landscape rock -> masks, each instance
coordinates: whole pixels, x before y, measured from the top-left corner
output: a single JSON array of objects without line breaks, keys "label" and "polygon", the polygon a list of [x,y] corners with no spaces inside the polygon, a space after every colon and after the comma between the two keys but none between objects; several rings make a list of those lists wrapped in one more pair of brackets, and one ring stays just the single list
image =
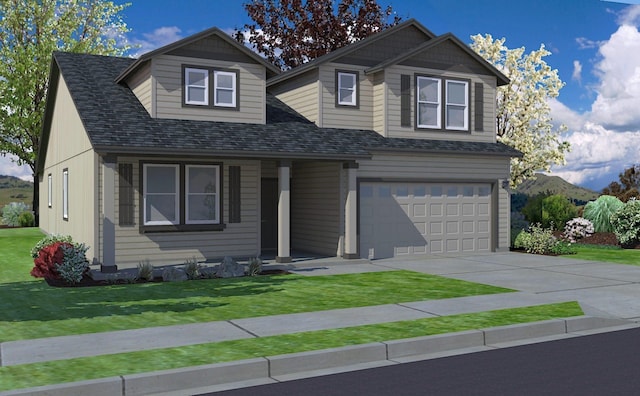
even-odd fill
[{"label": "landscape rock", "polygon": [[171,267],[163,269],[162,275],[163,281],[168,282],[185,281],[189,279],[186,273],[183,269]]},{"label": "landscape rock", "polygon": [[244,266],[239,264],[234,260],[230,257],[226,256],[222,261],[220,265],[218,266],[216,274],[217,277],[226,278],[236,277],[240,277],[245,275],[245,270]]}]

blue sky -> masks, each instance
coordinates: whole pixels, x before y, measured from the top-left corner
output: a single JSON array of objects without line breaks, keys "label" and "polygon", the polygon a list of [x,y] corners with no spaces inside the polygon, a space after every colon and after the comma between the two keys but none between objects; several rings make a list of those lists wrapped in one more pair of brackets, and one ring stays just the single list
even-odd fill
[{"label": "blue sky", "polygon": [[[581,0],[379,0],[380,4],[392,6],[395,12],[403,18],[415,18],[436,34],[451,32],[468,44],[471,35],[488,33],[497,38],[506,37],[506,47],[513,48],[524,46],[528,51],[536,49],[542,44],[553,53],[546,60],[566,84],[557,100],[551,103],[553,120],[566,124],[570,128],[564,138],[572,143],[573,151],[567,156],[568,166],[554,168],[554,173],[571,182],[598,190],[617,178],[618,173],[631,164],[640,163],[640,35],[640,4],[640,0],[621,1]],[[131,30],[127,37],[130,42],[140,45],[140,53],[169,43],[212,26],[231,31],[250,22],[242,6],[243,0],[129,0],[133,4],[124,11],[124,18]],[[8,164],[7,160],[0,157],[0,172],[30,178],[30,172]]]}]

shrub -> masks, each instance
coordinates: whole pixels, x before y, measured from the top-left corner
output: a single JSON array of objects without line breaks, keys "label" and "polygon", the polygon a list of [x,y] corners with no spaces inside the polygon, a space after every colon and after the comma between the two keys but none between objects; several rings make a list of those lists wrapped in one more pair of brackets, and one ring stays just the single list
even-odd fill
[{"label": "shrub", "polygon": [[525,230],[521,230],[516,237],[513,244],[514,248],[519,249],[527,249],[527,247],[531,245],[531,234]]},{"label": "shrub", "polygon": [[567,198],[561,195],[553,195],[543,199],[542,204],[542,227],[548,227],[557,226],[563,228],[566,222],[573,218],[577,217],[577,207]]},{"label": "shrub", "polygon": [[571,220],[566,223],[564,232],[563,237],[572,243],[576,243],[577,241],[590,235],[594,233],[594,227],[591,221],[580,217]]},{"label": "shrub", "polygon": [[140,262],[137,267],[138,271],[138,273],[137,278],[140,279],[148,281],[153,279],[153,272],[154,268],[153,267],[148,259],[147,258],[144,262]]},{"label": "shrub", "polygon": [[535,224],[530,227],[528,231],[523,231],[515,238],[514,247],[525,249],[528,253],[537,254],[570,254],[575,252],[571,245],[563,241],[558,240],[553,234],[553,229],[551,228],[544,229],[540,224]]},{"label": "shrub", "polygon": [[200,268],[201,268],[197,261],[196,257],[191,257],[193,258],[185,260],[184,268],[183,268],[189,280],[190,279],[191,280],[200,278]]},{"label": "shrub", "polygon": [[5,205],[2,211],[2,222],[7,225],[11,227],[15,227],[20,226],[19,219],[20,215],[24,212],[29,211],[29,207],[25,204],[21,202],[12,202],[6,205]]},{"label": "shrub", "polygon": [[66,242],[55,242],[40,249],[38,255],[34,261],[34,267],[30,273],[33,277],[41,277],[47,279],[59,279],[60,277],[56,267],[63,262],[64,252],[60,249],[60,245],[64,244],[71,245]]},{"label": "shrub", "polygon": [[611,223],[611,215],[615,213],[623,207],[624,203],[616,197],[608,195],[601,195],[597,200],[589,202],[585,205],[583,215],[584,218],[589,220],[593,223],[595,232],[614,232],[613,226]]},{"label": "shrub", "polygon": [[39,253],[43,248],[53,244],[57,242],[61,242],[72,243],[72,238],[67,235],[62,235],[52,234],[46,236],[37,243],[31,250],[31,255],[34,259],[38,257]]},{"label": "shrub", "polygon": [[22,212],[18,218],[18,222],[21,227],[33,227],[35,224],[35,218],[32,212],[30,211],[24,211],[26,212]]},{"label": "shrub", "polygon": [[66,283],[75,284],[80,282],[89,269],[89,263],[86,257],[86,251],[89,249],[83,244],[74,244],[62,243],[59,248],[63,253],[63,258],[62,263],[56,265],[56,269],[60,276]]},{"label": "shrub", "polygon": [[518,212],[511,212],[511,221],[510,236],[511,246],[515,247],[515,241],[517,237],[521,232],[529,227],[529,222],[526,221],[523,214]]},{"label": "shrub", "polygon": [[248,262],[248,275],[251,276],[255,276],[259,275],[262,270],[262,260],[259,258],[250,258]]},{"label": "shrub", "polygon": [[618,240],[623,247],[631,247],[640,242],[640,200],[630,200],[618,211],[611,215],[611,223],[614,229],[614,232]]}]

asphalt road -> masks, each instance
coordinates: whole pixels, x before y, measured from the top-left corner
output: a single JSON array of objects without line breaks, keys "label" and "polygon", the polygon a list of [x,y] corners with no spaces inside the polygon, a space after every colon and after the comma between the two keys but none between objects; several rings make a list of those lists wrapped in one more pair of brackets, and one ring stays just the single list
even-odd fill
[{"label": "asphalt road", "polygon": [[255,396],[278,395],[328,396],[339,395],[448,395],[635,395],[640,394],[640,328],[509,348],[501,349],[365,370],[213,393],[207,395],[226,396],[250,395]]}]

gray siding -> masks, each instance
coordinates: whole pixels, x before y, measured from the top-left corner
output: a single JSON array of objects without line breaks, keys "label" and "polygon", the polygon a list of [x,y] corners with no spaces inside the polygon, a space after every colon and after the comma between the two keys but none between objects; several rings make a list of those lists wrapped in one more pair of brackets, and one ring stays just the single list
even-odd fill
[{"label": "gray siding", "polygon": [[318,71],[315,69],[277,85],[269,88],[269,91],[285,103],[312,122],[318,124],[320,115],[319,109],[320,103],[318,76]]},{"label": "gray siding", "polygon": [[[116,262],[120,268],[136,267],[139,262],[148,258],[153,265],[180,264],[189,258],[217,260],[225,256],[242,257],[259,256],[259,195],[260,165],[259,161],[224,160],[223,175],[223,222],[227,225],[223,231],[149,233],[141,234],[139,230],[140,209],[139,204],[140,158],[119,157],[118,163],[133,163],[133,182],[136,193],[134,216],[136,224],[132,226],[120,226],[116,224]],[[228,166],[241,166],[241,223],[229,223],[228,200]],[[118,198],[116,194],[115,207],[115,219],[119,217],[118,206]],[[118,191],[118,178],[114,191]]]},{"label": "gray siding", "polygon": [[[96,227],[95,217],[97,200],[97,191],[94,187],[97,183],[97,157],[93,151],[89,140],[64,80],[61,75],[55,100],[54,114],[52,119],[49,143],[47,147],[47,155],[39,188],[40,200],[40,227],[44,233],[69,235],[77,242],[82,242],[91,247],[86,256],[91,259],[96,253],[95,231]],[[62,206],[63,172],[67,168],[69,177],[68,196],[69,207],[67,222],[62,217]],[[52,208],[48,207],[48,174],[52,174]]]},{"label": "gray siding", "polygon": [[498,190],[498,211],[493,215],[492,222],[497,225],[498,240],[495,242],[498,249],[509,249],[509,230],[510,208],[509,193],[501,187],[501,181],[509,178],[510,158],[479,156],[455,155],[434,155],[425,156],[394,154],[377,154],[370,160],[359,161],[360,166],[358,172],[358,179],[372,179],[386,181],[400,180],[405,181],[442,182],[492,182]]},{"label": "gray siding", "polygon": [[[156,117],[161,118],[188,119],[206,121],[214,121],[263,124],[266,122],[266,111],[265,106],[266,96],[265,85],[266,71],[263,65],[230,62],[196,58],[163,55],[153,59],[153,73],[156,96]],[[239,71],[239,109],[219,109],[204,107],[183,107],[182,65],[231,69]]]},{"label": "gray siding", "polygon": [[152,91],[151,62],[148,62],[133,75],[129,77],[126,81],[127,86],[129,87],[150,115],[152,115]]},{"label": "gray siding", "polygon": [[[464,73],[395,65],[390,67],[385,71],[387,91],[387,109],[388,113],[387,122],[388,137],[438,139],[469,141],[496,142],[495,109],[496,81],[495,76],[465,74]],[[469,123],[471,132],[451,131],[434,131],[427,129],[415,129],[415,80],[413,76],[419,74],[466,79],[470,81],[469,111]],[[411,82],[411,113],[412,127],[401,127],[401,74],[407,74],[412,76]],[[475,82],[480,82],[484,84],[484,121],[482,130],[478,132],[475,125],[474,108]]]},{"label": "gray siding", "polygon": [[226,41],[216,36],[209,36],[193,43],[181,47],[169,52],[168,55],[215,60],[237,63],[257,64],[257,62],[249,56],[236,48]]},{"label": "gray siding", "polygon": [[341,163],[294,163],[294,175],[292,184],[291,217],[291,240],[293,249],[306,251],[333,256],[337,254],[339,247],[341,224],[341,215],[340,204],[341,200],[340,187],[340,179]]},{"label": "gray siding", "polygon": [[[373,109],[374,105],[373,94],[373,78],[369,76],[364,75],[364,68],[350,65],[330,63],[319,67],[319,75],[321,90],[321,94],[322,114],[319,126],[329,128],[366,129],[373,130]],[[359,72],[359,107],[341,106],[336,105],[337,88],[335,78],[336,74],[336,70],[345,70]]]}]

